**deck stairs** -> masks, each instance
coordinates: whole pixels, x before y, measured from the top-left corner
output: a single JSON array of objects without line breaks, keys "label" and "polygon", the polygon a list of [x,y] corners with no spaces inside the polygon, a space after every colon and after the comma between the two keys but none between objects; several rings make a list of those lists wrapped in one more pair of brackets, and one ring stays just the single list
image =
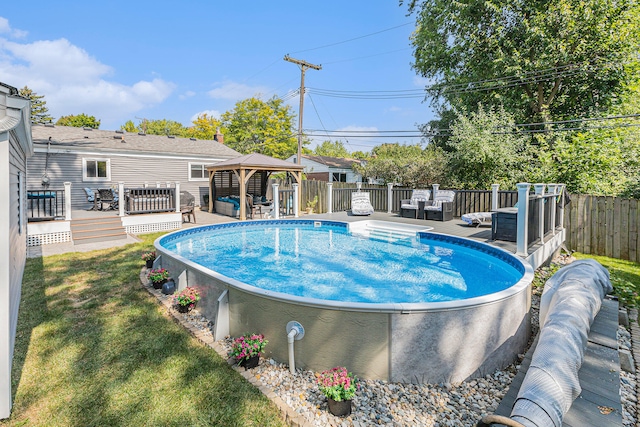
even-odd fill
[{"label": "deck stairs", "polygon": [[72,239],[74,244],[94,243],[98,242],[123,239],[127,239],[127,234],[120,218],[116,216],[111,217],[75,219],[71,221],[71,231]]}]

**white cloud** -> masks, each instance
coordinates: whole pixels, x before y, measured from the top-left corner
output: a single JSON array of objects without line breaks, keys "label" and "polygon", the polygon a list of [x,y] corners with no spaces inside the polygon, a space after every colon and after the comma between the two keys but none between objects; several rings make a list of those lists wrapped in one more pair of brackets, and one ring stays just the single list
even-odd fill
[{"label": "white cloud", "polygon": [[195,121],[197,118],[206,114],[208,117],[212,117],[218,119],[220,118],[221,114],[219,111],[215,110],[206,110],[198,112],[191,117],[191,122]]},{"label": "white cloud", "polygon": [[183,93],[184,94],[179,95],[179,99],[184,100],[192,97],[196,95],[196,92],[190,90]]},{"label": "white cloud", "polygon": [[11,28],[8,19],[0,16],[0,34],[6,34],[12,38],[22,38],[26,37],[28,33],[25,31]]},{"label": "white cloud", "polygon": [[[44,95],[50,114],[56,119],[64,115],[85,113],[96,117],[104,122],[123,121],[130,118],[132,113],[161,103],[175,90],[175,85],[160,78],[139,81],[131,85],[125,85],[108,79],[113,71],[111,67],[102,63],[83,49],[72,44],[67,39],[43,40],[27,43],[20,43],[0,38],[0,81],[18,88],[27,86],[40,95]],[[0,33],[10,27],[7,21],[0,17]]]},{"label": "white cloud", "polygon": [[236,101],[260,95],[269,92],[267,88],[259,86],[250,86],[240,83],[230,82],[228,81],[223,83],[218,87],[206,93],[213,99],[221,99],[225,100]]}]

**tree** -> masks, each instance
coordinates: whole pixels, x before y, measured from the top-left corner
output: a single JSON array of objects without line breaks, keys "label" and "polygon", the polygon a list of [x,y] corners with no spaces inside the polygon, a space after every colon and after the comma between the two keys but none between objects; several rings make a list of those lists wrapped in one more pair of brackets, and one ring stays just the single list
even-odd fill
[{"label": "tree", "polygon": [[445,172],[446,160],[442,151],[434,146],[429,146],[424,150],[418,145],[402,145],[395,143],[393,144],[383,144],[373,148],[371,158],[362,164],[355,164],[353,168],[365,178],[370,178],[382,181],[384,183],[393,183],[397,185],[412,187],[423,187],[434,183],[447,184]]},{"label": "tree", "polygon": [[590,116],[609,109],[619,99],[629,81],[638,71],[638,49],[640,37],[639,3],[626,1],[576,0],[539,1],[535,0],[474,0],[459,2],[444,0],[408,0],[409,13],[417,13],[417,28],[413,38],[414,58],[413,68],[422,76],[439,82],[427,90],[441,115],[452,107],[471,112],[480,103],[489,106],[501,105],[519,121],[536,122]]},{"label": "tree", "polygon": [[515,188],[515,184],[520,181],[526,181],[529,167],[531,160],[527,152],[528,137],[516,129],[513,117],[502,109],[486,108],[480,105],[477,111],[469,114],[459,113],[457,119],[452,125],[450,143],[451,150],[448,154],[449,159],[447,168],[456,187],[470,189],[488,189],[491,184],[497,183],[506,188]]},{"label": "tree", "polygon": [[225,138],[225,144],[239,152],[245,154],[255,152],[278,158],[285,159],[297,152],[297,139],[294,135],[294,121],[295,117],[290,107],[281,100],[274,97],[266,102],[254,97],[237,102],[233,110],[225,112],[220,119],[226,131]]},{"label": "tree", "polygon": [[137,127],[133,122],[132,120],[128,120],[127,122],[120,127],[120,129],[126,132],[133,133],[137,133],[143,131]]},{"label": "tree", "polygon": [[341,158],[350,158],[350,154],[341,141],[337,141],[333,142],[328,140],[315,147],[313,154],[320,156],[336,157]]},{"label": "tree", "polygon": [[221,121],[205,113],[205,114],[200,115],[192,122],[193,126],[186,129],[185,132],[185,136],[191,137],[203,140],[213,140],[216,134],[218,129],[220,129],[222,125]]},{"label": "tree", "polygon": [[84,127],[94,129],[98,129],[100,125],[100,120],[98,120],[93,116],[89,116],[83,113],[77,115],[73,115],[63,116],[59,118],[55,124],[59,126]]},{"label": "tree", "polygon": [[48,109],[46,106],[46,102],[44,99],[44,95],[37,95],[36,93],[26,86],[19,90],[19,94],[24,97],[30,99],[31,103],[31,122],[38,124],[43,124],[52,122],[53,118],[48,114]]},{"label": "tree", "polygon": [[156,120],[150,120],[144,119],[140,125],[140,126],[146,134],[153,135],[166,135],[183,136],[185,132],[185,128],[181,123],[171,120],[164,119]]}]

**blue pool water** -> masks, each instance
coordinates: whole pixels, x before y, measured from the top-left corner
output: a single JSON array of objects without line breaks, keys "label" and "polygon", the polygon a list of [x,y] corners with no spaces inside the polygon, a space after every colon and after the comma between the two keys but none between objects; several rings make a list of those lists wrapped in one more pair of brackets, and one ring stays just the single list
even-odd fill
[{"label": "blue pool water", "polygon": [[314,299],[366,303],[410,303],[451,301],[472,298],[497,292],[511,287],[523,277],[524,271],[494,250],[479,250],[480,244],[461,244],[459,239],[423,233],[419,239],[404,238],[394,242],[350,235],[345,224],[323,222],[321,226],[314,226],[313,221],[285,222],[264,221],[214,226],[175,233],[162,239],[160,243],[165,249],[230,278],[266,290]]}]

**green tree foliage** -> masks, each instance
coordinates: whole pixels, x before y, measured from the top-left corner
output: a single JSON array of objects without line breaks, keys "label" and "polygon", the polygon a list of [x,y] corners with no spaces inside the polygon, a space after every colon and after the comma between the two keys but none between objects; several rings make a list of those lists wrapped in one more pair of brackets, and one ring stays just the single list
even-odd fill
[{"label": "green tree foliage", "polygon": [[297,139],[294,135],[294,121],[295,117],[290,108],[281,100],[274,97],[266,102],[254,97],[237,102],[233,110],[225,112],[220,119],[226,131],[225,138],[225,144],[239,152],[245,154],[255,152],[278,158],[285,159],[297,152]]},{"label": "green tree foliage", "polygon": [[630,1],[576,0],[539,1],[535,0],[474,0],[462,2],[443,0],[409,0],[409,12],[417,14],[417,28],[413,38],[415,70],[424,77],[439,81],[429,91],[441,113],[453,106],[471,111],[480,103],[489,106],[503,105],[519,121],[542,121],[589,116],[608,109],[616,101],[638,69],[638,50],[640,30],[639,3]]},{"label": "green tree foliage", "polygon": [[354,169],[365,178],[370,178],[387,183],[393,183],[397,185],[411,187],[423,187],[435,183],[446,184],[446,160],[442,151],[434,146],[429,146],[424,150],[418,145],[401,145],[397,143],[385,144],[374,147],[371,155],[367,161],[360,165],[354,165]]},{"label": "green tree foliage", "polygon": [[31,123],[42,124],[53,122],[53,118],[48,114],[48,109],[46,106],[46,102],[44,99],[44,95],[39,95],[26,86],[19,90],[19,94],[24,97],[30,99],[31,103]]},{"label": "green tree foliage", "polygon": [[98,129],[100,125],[100,120],[95,119],[95,116],[90,116],[83,113],[77,115],[73,115],[63,116],[59,118],[55,124],[59,126],[83,127],[95,129]]},{"label": "green tree foliage", "polygon": [[147,134],[152,135],[167,135],[182,136],[185,134],[185,130],[184,126],[180,123],[172,120],[163,119],[157,120],[148,120],[144,119],[141,123],[139,127]]},{"label": "green tree foliage", "polygon": [[449,145],[451,150],[448,154],[448,171],[455,187],[469,189],[488,189],[494,183],[500,184],[504,188],[514,188],[517,182],[526,181],[532,160],[527,151],[528,137],[518,132],[514,125],[514,118],[502,109],[486,108],[479,106],[477,111],[469,114],[458,114],[456,121],[452,124]]},{"label": "green tree foliage", "polygon": [[120,129],[126,132],[133,133],[137,133],[143,131],[137,127],[132,120],[128,120],[127,122],[120,127]]},{"label": "green tree foliage", "polygon": [[313,151],[313,155],[324,156],[342,158],[350,158],[350,154],[349,152],[341,141],[337,141],[333,142],[328,140],[315,147]]},{"label": "green tree foliage", "polygon": [[193,126],[186,129],[185,132],[185,136],[205,140],[213,140],[218,129],[221,129],[221,134],[225,133],[221,128],[222,124],[221,121],[205,113],[197,117],[193,122]]},{"label": "green tree foliage", "polygon": [[186,136],[186,128],[181,123],[171,120],[164,119],[154,120],[143,119],[138,126],[133,121],[129,120],[119,128],[129,133],[136,133],[143,132],[150,135],[163,135]]}]

